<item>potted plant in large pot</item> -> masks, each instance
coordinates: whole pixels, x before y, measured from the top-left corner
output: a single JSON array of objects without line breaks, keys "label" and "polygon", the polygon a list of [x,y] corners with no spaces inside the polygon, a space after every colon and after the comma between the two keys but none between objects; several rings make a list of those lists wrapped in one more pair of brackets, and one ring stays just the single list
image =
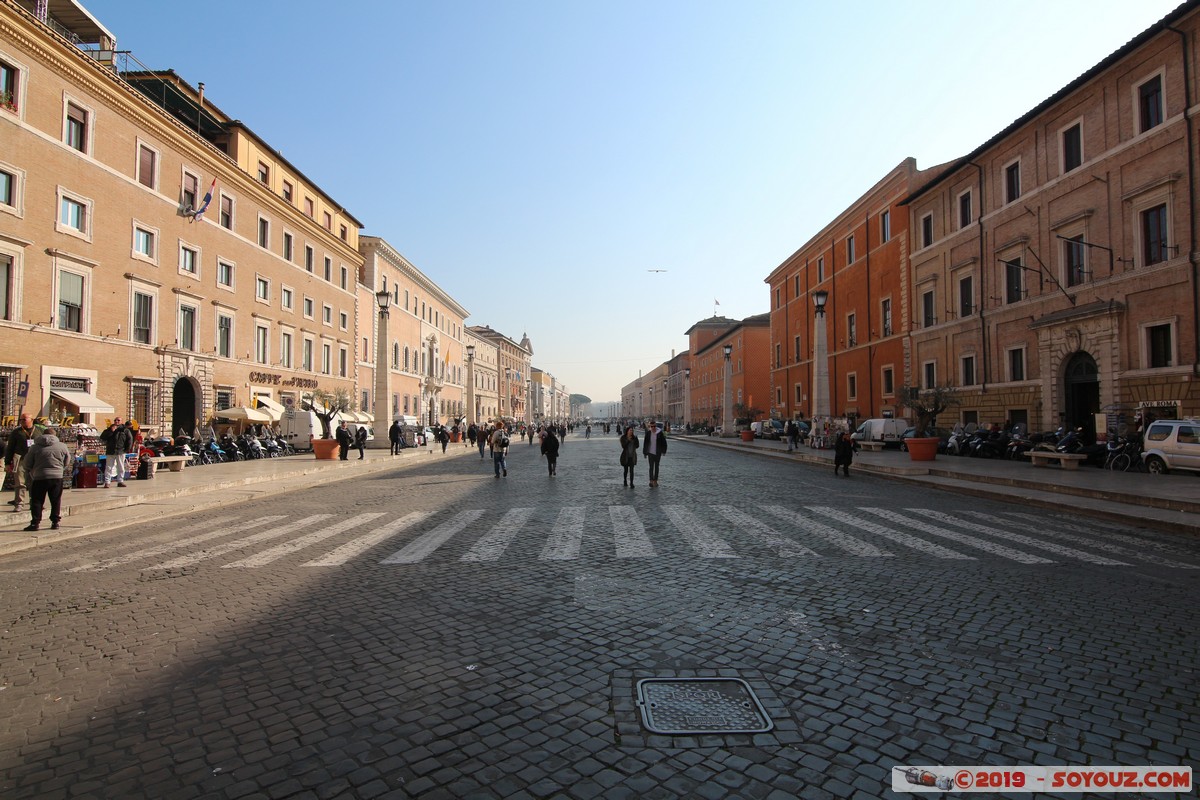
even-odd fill
[{"label": "potted plant in large pot", "polygon": [[349,394],[343,389],[339,388],[331,392],[319,389],[302,398],[301,408],[314,414],[322,425],[322,438],[312,440],[314,456],[318,459],[329,460],[337,458],[338,444],[332,433],[332,424],[335,416],[349,408],[351,401]]},{"label": "potted plant in large pot", "polygon": [[901,406],[913,412],[916,418],[914,436],[905,441],[912,461],[926,461],[935,459],[939,440],[936,436],[931,436],[935,428],[938,415],[960,402],[953,387],[945,386],[936,386],[925,389],[903,386],[899,393]]},{"label": "potted plant in large pot", "polygon": [[751,442],[754,440],[754,433],[751,427],[753,420],[764,413],[761,410],[742,403],[736,403],[733,407],[735,419],[735,428],[739,433],[742,441]]}]

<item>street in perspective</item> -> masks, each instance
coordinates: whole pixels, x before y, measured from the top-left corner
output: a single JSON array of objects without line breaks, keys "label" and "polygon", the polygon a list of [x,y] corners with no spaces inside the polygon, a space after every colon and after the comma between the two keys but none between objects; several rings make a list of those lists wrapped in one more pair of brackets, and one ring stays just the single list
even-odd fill
[{"label": "street in perspective", "polygon": [[[1069,498],[1056,510],[945,491],[852,468],[845,478],[829,466],[720,446],[712,436],[671,436],[655,488],[641,459],[625,486],[618,438],[567,435],[552,477],[537,445],[513,439],[501,478],[487,454],[458,443],[397,466],[354,474],[353,465],[301,489],[237,504],[215,491],[203,510],[62,540],[0,557],[4,617],[0,637],[0,797],[9,798],[98,797],[631,798],[870,798],[892,796],[893,769],[940,765],[1144,765],[1179,769],[1200,761],[1200,642],[1193,616],[1200,599],[1200,540],[1196,535],[1081,515]],[[996,796],[1022,796],[1012,782]],[[1192,796],[1188,788],[1152,796]]]}]

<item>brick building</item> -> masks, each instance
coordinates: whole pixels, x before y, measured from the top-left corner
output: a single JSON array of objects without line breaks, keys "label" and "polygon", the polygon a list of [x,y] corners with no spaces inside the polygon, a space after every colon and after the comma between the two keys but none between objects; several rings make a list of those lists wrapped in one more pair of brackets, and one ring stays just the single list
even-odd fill
[{"label": "brick building", "polygon": [[690,418],[693,424],[723,425],[724,414],[725,365],[724,346],[730,344],[732,375],[729,386],[732,407],[755,407],[764,413],[752,415],[755,420],[765,415],[765,408],[770,399],[770,314],[764,313],[739,321],[717,316],[697,322],[687,332],[689,339],[688,361],[690,372],[689,390]]}]

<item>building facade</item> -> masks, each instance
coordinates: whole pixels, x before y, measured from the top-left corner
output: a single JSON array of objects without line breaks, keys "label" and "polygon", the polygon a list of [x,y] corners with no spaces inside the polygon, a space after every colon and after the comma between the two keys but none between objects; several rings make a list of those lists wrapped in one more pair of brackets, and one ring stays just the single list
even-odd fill
[{"label": "building facade", "polygon": [[478,336],[469,327],[464,330],[464,344],[468,354],[467,424],[485,424],[499,416],[499,379],[498,375],[499,349],[490,339]]},{"label": "building facade", "polygon": [[497,349],[498,417],[509,423],[532,422],[527,416],[529,412],[528,396],[533,353],[532,344],[526,334],[519,343],[487,326],[470,326],[469,330],[476,337],[490,342]]}]

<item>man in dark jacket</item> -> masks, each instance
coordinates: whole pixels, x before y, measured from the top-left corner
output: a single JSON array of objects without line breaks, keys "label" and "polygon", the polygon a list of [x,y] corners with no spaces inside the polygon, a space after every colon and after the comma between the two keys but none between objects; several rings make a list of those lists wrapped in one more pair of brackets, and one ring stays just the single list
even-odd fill
[{"label": "man in dark jacket", "polygon": [[403,432],[399,419],[394,421],[389,429],[389,437],[391,445],[391,455],[398,455],[401,445]]},{"label": "man in dark jacket", "polygon": [[559,452],[559,441],[554,432],[553,429],[549,429],[542,441],[541,446],[541,452],[547,459],[549,474],[551,477],[556,476],[556,469],[557,459]]},{"label": "man in dark jacket", "polygon": [[57,530],[59,525],[64,477],[71,459],[70,451],[57,437],[53,428],[47,428],[35,441],[23,459],[23,465],[30,478],[30,501],[31,523],[25,531],[38,531],[45,501],[48,496],[51,504],[50,516],[51,528]]},{"label": "man in dark jacket", "polygon": [[643,454],[647,459],[649,466],[649,486],[654,487],[658,486],[659,466],[660,459],[667,453],[667,439],[662,429],[658,428],[654,420],[649,420],[643,444]]},{"label": "man in dark jacket", "polygon": [[347,422],[342,420],[336,432],[336,439],[339,445],[339,460],[347,460],[349,450],[353,443],[353,436],[347,427]]},{"label": "man in dark jacket", "polygon": [[30,414],[22,413],[19,418],[19,424],[10,434],[4,452],[4,458],[5,470],[13,473],[14,487],[14,498],[10,503],[14,508],[14,512],[21,511],[25,487],[25,477],[22,465],[22,460],[28,451],[35,437],[34,423]]},{"label": "man in dark jacket", "polygon": [[841,467],[845,476],[849,475],[849,467],[852,462],[854,452],[857,447],[857,443],[852,438],[850,433],[844,432],[837,439],[834,446],[834,455],[835,475],[838,475],[838,468]]},{"label": "man in dark jacket", "polygon": [[100,437],[105,444],[106,463],[104,475],[103,488],[110,488],[111,479],[115,476],[118,487],[125,487],[124,479],[126,454],[132,450],[133,442],[133,436],[131,432],[123,423],[122,419],[118,417],[113,419],[108,428],[101,432]]}]

